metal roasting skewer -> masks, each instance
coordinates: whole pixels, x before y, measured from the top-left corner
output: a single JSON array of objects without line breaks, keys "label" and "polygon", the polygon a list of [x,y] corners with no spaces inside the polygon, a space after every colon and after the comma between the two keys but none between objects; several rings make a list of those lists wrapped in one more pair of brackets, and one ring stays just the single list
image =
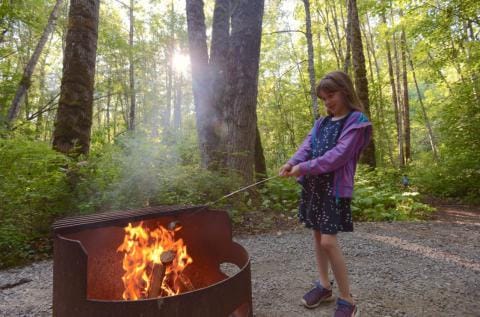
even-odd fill
[{"label": "metal roasting skewer", "polygon": [[[277,175],[273,176],[255,183],[248,185],[228,194],[223,196],[217,200],[206,203],[206,204],[190,213],[190,215],[193,215],[208,208],[209,207],[222,200],[234,195],[235,194],[245,190],[252,187],[256,186],[260,184],[276,178],[281,177],[280,175]],[[178,221],[172,221],[169,225],[169,230],[172,230],[177,226],[182,224]],[[306,190],[304,186],[300,183],[297,183],[304,189],[302,190]]]},{"label": "metal roasting skewer", "polygon": [[260,184],[276,178],[280,177],[280,175],[276,175],[274,176],[273,176],[255,183],[249,185],[241,188],[235,191],[223,196],[217,200],[212,202],[207,203],[206,206],[208,206],[212,205],[237,193],[245,190],[252,187],[256,186]]},{"label": "metal roasting skewer", "polygon": [[[196,213],[206,209],[211,206],[220,201],[234,195],[235,194],[245,190],[252,187],[256,186],[260,184],[276,178],[280,177],[280,175],[276,175],[274,176],[273,176],[255,183],[248,185],[228,194],[223,196],[220,198],[214,201],[209,202],[204,205],[198,209],[190,213],[190,215],[196,214]],[[178,225],[178,221],[176,225],[174,226]]]}]

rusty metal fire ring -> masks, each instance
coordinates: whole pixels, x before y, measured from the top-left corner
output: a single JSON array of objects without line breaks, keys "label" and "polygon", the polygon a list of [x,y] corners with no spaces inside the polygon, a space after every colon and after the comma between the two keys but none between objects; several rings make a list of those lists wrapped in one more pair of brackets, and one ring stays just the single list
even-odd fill
[{"label": "rusty metal fire ring", "polygon": [[[57,221],[53,224],[54,240],[53,316],[191,316],[253,316],[252,306],[250,260],[249,255],[243,247],[232,240],[232,231],[230,219],[225,211],[209,209],[204,206],[162,206],[139,209],[65,218]],[[160,225],[165,226],[174,221],[180,222],[184,228],[178,233],[185,242],[194,261],[186,270],[195,287],[194,290],[173,296],[136,300],[122,300],[123,285],[121,280],[122,270],[122,255],[116,251],[124,235],[124,227],[129,223],[143,221],[146,226],[154,227]],[[238,271],[228,275],[221,271],[221,266],[226,263],[234,264]]]}]

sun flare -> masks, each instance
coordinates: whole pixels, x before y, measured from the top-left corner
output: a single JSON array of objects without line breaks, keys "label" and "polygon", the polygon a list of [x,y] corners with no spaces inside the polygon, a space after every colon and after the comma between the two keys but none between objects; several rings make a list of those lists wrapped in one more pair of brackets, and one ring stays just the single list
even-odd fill
[{"label": "sun flare", "polygon": [[177,73],[185,75],[187,72],[189,68],[190,64],[190,59],[188,55],[177,52],[175,52],[172,58],[172,66],[173,68]]}]

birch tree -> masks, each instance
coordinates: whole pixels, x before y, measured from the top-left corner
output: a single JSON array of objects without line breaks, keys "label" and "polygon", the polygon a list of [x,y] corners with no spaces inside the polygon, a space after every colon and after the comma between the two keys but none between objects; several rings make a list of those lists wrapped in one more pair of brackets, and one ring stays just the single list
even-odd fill
[{"label": "birch tree", "polygon": [[64,0],[57,0],[52,10],[48,20],[47,24],[39,41],[30,59],[25,68],[23,73],[22,78],[18,87],[14,98],[11,104],[7,117],[7,123],[9,124],[17,117],[20,107],[20,105],[25,95],[31,84],[31,78],[36,66],[43,49],[50,35],[53,31],[55,27],[55,23],[57,19],[58,12]]}]

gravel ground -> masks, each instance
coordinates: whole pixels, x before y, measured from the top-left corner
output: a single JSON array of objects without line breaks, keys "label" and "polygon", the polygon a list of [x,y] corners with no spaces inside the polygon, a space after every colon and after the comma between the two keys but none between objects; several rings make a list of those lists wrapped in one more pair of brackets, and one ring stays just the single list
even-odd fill
[{"label": "gravel ground", "polygon": [[[445,218],[424,222],[380,223],[361,223],[356,225],[355,232],[341,234],[340,239],[348,264],[353,294],[364,316],[480,316],[480,215],[474,214],[470,221],[462,222]],[[282,232],[278,231],[266,234],[237,236],[236,240],[246,247],[252,259],[252,279],[255,316],[331,316],[335,303],[326,304],[310,311],[300,305],[300,298],[309,288],[316,275],[311,231],[299,228]],[[0,316],[51,316],[52,261],[43,261],[22,268],[0,271]],[[27,280],[16,286],[10,285],[21,282],[22,278]]]}]

